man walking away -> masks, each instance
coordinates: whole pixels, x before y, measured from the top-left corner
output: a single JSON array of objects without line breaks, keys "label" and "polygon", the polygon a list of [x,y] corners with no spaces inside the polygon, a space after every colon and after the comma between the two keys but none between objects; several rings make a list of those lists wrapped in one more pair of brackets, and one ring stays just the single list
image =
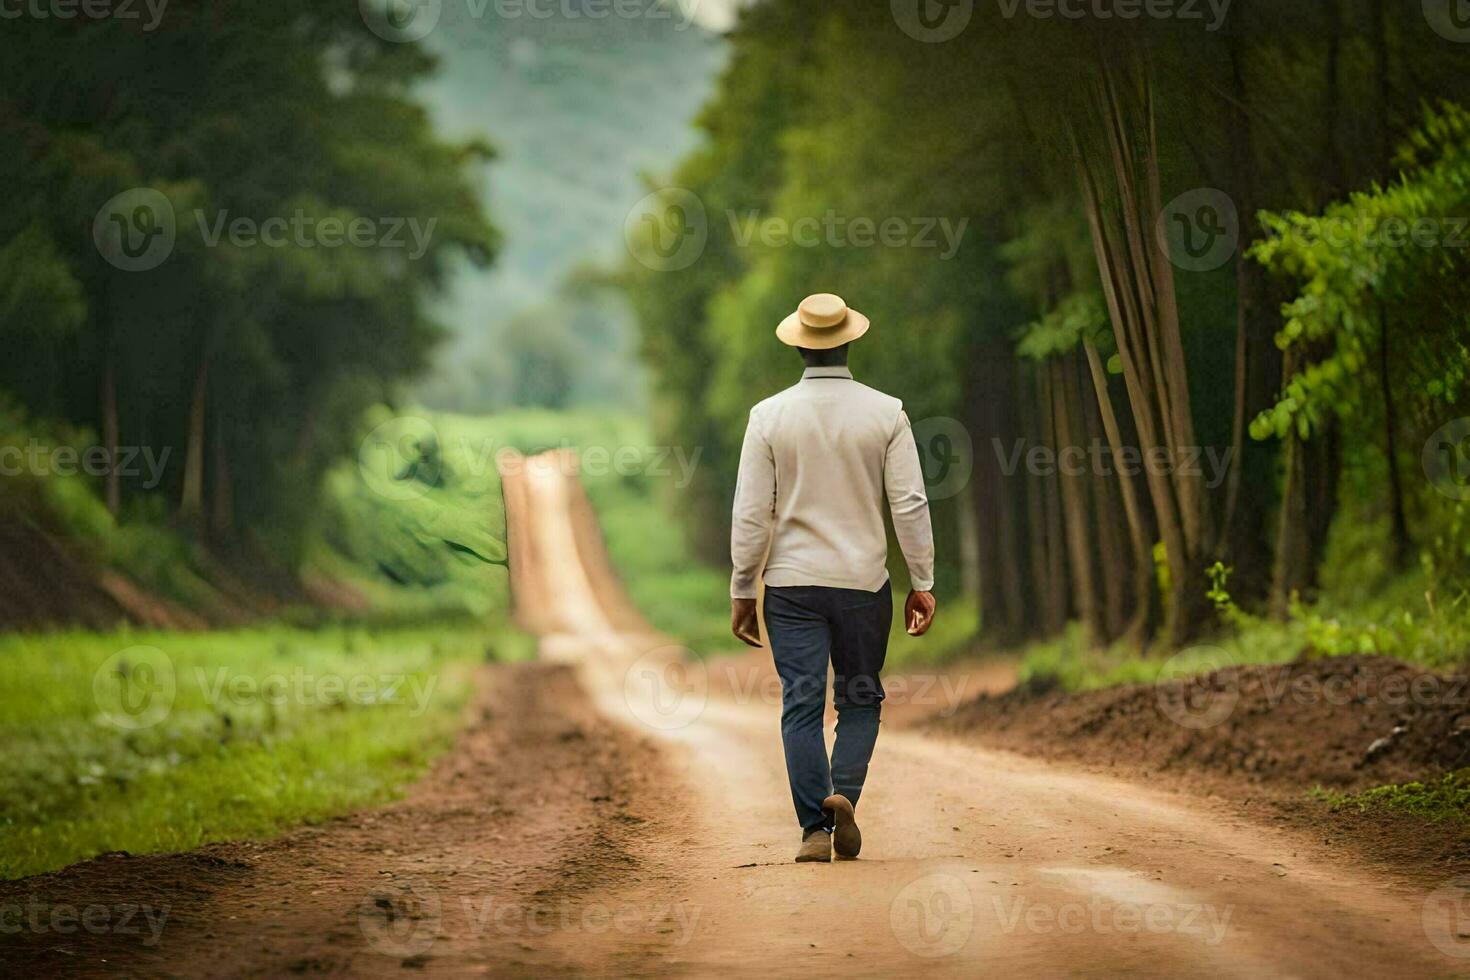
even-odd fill
[{"label": "man walking away", "polygon": [[[779,341],[798,349],[806,365],[800,382],[752,408],[741,454],[732,521],[732,631],[747,645],[759,647],[757,578],[765,583],[765,621],[783,692],[781,730],[792,797],[803,835],[797,862],[857,857],[862,844],[854,815],[877,736],[883,691],[880,680],[893,610],[882,509],[885,498],[913,586],[905,605],[906,630],[917,637],[927,631],[934,617],[932,531],[916,446],[901,401],[855,381],[847,366],[848,345],[868,332],[869,320],[833,294],[808,296],[776,330]],[[833,697],[838,716],[834,748],[828,760],[822,732],[829,661],[834,672]]]}]

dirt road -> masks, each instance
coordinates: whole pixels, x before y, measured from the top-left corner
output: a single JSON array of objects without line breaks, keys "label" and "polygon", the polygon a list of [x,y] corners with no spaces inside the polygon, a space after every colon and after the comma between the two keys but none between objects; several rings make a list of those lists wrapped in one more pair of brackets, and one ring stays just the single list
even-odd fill
[{"label": "dirt road", "polygon": [[[1245,821],[1222,805],[884,726],[860,812],[866,842],[861,860],[824,865],[790,864],[797,837],[779,746],[777,691],[760,655],[693,665],[640,619],[611,572],[592,514],[567,463],[547,456],[506,471],[517,615],[542,638],[540,663],[486,668],[484,692],[458,745],[403,803],[262,843],[221,845],[190,854],[94,862],[33,882],[54,901],[70,894],[169,903],[174,911],[160,943],[106,946],[86,937],[24,952],[8,965],[69,973],[191,976],[392,975],[817,976],[1449,976],[1470,963],[1440,952],[1455,945],[1454,923],[1425,916],[1425,896],[1340,862],[1314,842]],[[951,675],[907,679],[890,720],[958,697]],[[968,695],[995,678],[975,673]]]}]

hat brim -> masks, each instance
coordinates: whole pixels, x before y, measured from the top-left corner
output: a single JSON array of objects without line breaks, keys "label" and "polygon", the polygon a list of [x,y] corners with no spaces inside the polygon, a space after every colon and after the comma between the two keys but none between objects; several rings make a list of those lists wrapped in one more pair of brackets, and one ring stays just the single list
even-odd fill
[{"label": "hat brim", "polygon": [[818,328],[808,326],[801,322],[799,312],[793,313],[784,319],[776,329],[776,335],[781,342],[789,346],[817,350],[831,349],[860,338],[869,330],[870,322],[866,316],[849,307],[845,320],[836,327]]}]

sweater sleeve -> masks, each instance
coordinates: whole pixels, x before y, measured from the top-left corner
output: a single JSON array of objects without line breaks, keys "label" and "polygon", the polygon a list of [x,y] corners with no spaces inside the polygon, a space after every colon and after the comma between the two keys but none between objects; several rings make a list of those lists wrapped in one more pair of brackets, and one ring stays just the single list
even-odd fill
[{"label": "sweater sleeve", "polygon": [[755,598],[757,594],[757,581],[767,554],[775,522],[775,498],[776,490],[774,457],[769,443],[762,433],[757,416],[752,412],[747,427],[741,453],[732,513],[731,552],[732,565],[731,598]]},{"label": "sweater sleeve", "polygon": [[908,567],[912,590],[931,591],[934,585],[934,544],[926,491],[916,445],[906,413],[900,411],[885,457],[884,484],[896,536]]}]

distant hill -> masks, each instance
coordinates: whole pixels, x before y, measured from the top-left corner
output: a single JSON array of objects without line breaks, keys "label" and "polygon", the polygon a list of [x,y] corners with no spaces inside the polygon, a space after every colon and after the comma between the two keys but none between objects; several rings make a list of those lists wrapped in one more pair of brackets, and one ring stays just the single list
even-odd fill
[{"label": "distant hill", "polygon": [[[665,174],[696,142],[691,120],[706,98],[725,57],[725,42],[672,7],[641,0],[639,17],[589,16],[586,0],[443,0],[441,19],[424,43],[443,59],[439,75],[422,93],[442,130],[452,137],[487,137],[501,154],[486,174],[486,195],[507,244],[492,271],[463,271],[439,315],[454,335],[441,352],[436,370],[417,394],[429,406],[465,411],[496,409],[523,397],[538,384],[506,388],[505,377],[537,371],[552,354],[537,350],[526,364],[513,358],[543,338],[506,335],[545,321],[553,348],[580,347],[578,331],[591,326],[598,358],[581,358],[597,378],[551,376],[540,388],[563,386],[571,404],[608,403],[636,407],[641,397],[633,323],[618,294],[602,289],[589,307],[586,289],[570,300],[559,289],[569,271],[589,264],[610,265],[621,260],[623,219],[643,194],[639,173]],[[591,8],[607,12],[626,5],[601,2]],[[579,307],[576,316],[565,315],[569,303]]]}]

